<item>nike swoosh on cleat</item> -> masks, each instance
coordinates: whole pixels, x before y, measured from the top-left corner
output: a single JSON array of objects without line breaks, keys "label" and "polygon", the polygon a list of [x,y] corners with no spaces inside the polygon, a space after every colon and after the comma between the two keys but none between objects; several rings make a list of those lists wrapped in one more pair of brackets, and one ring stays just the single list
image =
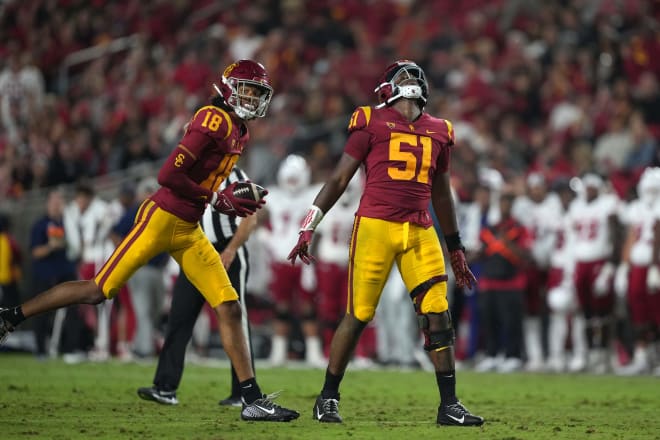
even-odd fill
[{"label": "nike swoosh on cleat", "polygon": [[447,414],[447,418],[448,417],[454,420],[460,424],[463,424],[464,422],[465,417],[464,415],[459,418],[455,417],[451,415]]},{"label": "nike swoosh on cleat", "polygon": [[254,406],[270,415],[272,415],[275,413],[275,409],[274,408],[268,409],[265,408],[255,404]]},{"label": "nike swoosh on cleat", "polygon": [[317,415],[317,419],[319,420],[323,417],[323,413],[322,415],[319,410],[320,409],[317,405],[316,411]]}]

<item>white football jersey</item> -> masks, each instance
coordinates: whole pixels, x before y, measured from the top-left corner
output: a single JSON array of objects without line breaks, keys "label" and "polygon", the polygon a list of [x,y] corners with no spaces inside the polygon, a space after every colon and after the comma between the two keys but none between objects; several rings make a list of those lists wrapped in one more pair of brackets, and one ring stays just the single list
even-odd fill
[{"label": "white football jersey", "polygon": [[571,230],[570,237],[570,244],[573,249],[575,260],[579,262],[590,262],[608,258],[612,252],[612,244],[610,240],[609,217],[618,214],[619,200],[614,194],[602,194],[589,203],[583,198],[577,198],[571,203],[567,215]]},{"label": "white football jersey", "polygon": [[277,186],[269,188],[269,193],[266,198],[267,202],[265,208],[268,210],[271,228],[271,235],[272,239],[268,240],[268,246],[271,257],[273,261],[282,262],[286,262],[288,254],[297,242],[301,224],[319,189],[319,185],[314,185],[294,194]]},{"label": "white football jersey", "polygon": [[637,266],[648,266],[652,260],[652,253],[654,234],[654,227],[657,216],[660,212],[660,204],[656,203],[653,206],[643,202],[638,198],[629,204],[622,212],[620,216],[621,221],[627,225],[628,229],[633,231],[635,241],[630,250],[630,263]]},{"label": "white football jersey", "polygon": [[64,209],[63,221],[66,233],[68,252],[69,257],[75,259],[80,258],[82,262],[100,265],[106,257],[106,249],[105,242],[113,225],[113,219],[108,213],[108,203],[98,197],[94,197],[85,211],[81,212],[78,203],[72,202]]},{"label": "white football jersey", "polygon": [[532,239],[532,246],[531,251],[536,264],[542,267],[547,267],[550,263],[551,256],[553,252],[555,234],[557,226],[557,221],[563,210],[558,195],[554,193],[549,193],[541,202],[537,203],[526,196],[516,198],[512,207],[512,216],[530,231]]},{"label": "white football jersey", "polygon": [[355,214],[358,208],[359,200],[354,200],[353,203],[342,203],[344,198],[343,196],[324,217],[316,229],[317,233],[318,244],[316,255],[319,261],[337,264],[343,266],[347,266],[348,262],[348,253],[354,220]]},{"label": "white football jersey", "polygon": [[570,221],[563,211],[559,211],[557,220],[552,230],[553,238],[552,240],[553,248],[550,259],[550,267],[564,270],[565,272],[568,268],[572,268],[574,262],[573,247],[568,245],[571,240],[571,232]]}]

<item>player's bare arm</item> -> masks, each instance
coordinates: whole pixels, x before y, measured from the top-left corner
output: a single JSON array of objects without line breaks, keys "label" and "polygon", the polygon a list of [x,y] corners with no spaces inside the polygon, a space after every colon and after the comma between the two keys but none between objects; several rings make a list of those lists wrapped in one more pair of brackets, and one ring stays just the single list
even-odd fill
[{"label": "player's bare arm", "polygon": [[454,201],[451,194],[450,177],[448,172],[436,173],[433,183],[431,195],[433,207],[437,218],[444,235],[450,235],[458,232],[458,228],[455,211]]},{"label": "player's bare arm", "polygon": [[317,207],[321,209],[324,214],[330,210],[345,190],[349,182],[359,167],[361,163],[348,154],[343,153],[337,166],[316,197],[313,204]]}]

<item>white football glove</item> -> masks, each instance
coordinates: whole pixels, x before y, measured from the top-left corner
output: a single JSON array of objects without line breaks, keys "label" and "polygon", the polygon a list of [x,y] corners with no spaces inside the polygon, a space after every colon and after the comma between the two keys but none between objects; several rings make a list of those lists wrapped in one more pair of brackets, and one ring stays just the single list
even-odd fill
[{"label": "white football glove", "polygon": [[629,282],[629,264],[624,262],[617,267],[616,272],[614,278],[614,290],[617,296],[618,297],[624,299],[627,295],[628,288]]},{"label": "white football glove", "polygon": [[611,286],[612,279],[614,275],[615,271],[615,267],[613,263],[608,262],[603,265],[598,274],[594,282],[594,293],[596,297],[601,297],[605,296],[609,293]]},{"label": "white football glove", "polygon": [[657,294],[660,289],[660,268],[656,265],[651,265],[648,271],[646,280],[648,289],[650,294]]}]

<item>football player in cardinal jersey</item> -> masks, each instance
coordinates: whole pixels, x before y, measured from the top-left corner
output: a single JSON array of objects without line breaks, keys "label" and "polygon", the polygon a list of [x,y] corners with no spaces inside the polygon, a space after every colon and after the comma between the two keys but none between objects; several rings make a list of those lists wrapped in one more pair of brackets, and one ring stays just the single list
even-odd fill
[{"label": "football player in cardinal jersey", "polygon": [[269,360],[272,365],[283,365],[288,359],[289,338],[293,317],[299,317],[305,341],[305,361],[310,366],[320,368],[325,364],[316,316],[313,292],[313,268],[309,267],[292,266],[287,260],[288,250],[282,243],[295,243],[299,226],[318,188],[311,188],[311,171],[305,158],[299,155],[291,154],[284,159],[280,165],[277,176],[277,186],[273,187],[269,193],[269,206],[261,214],[267,216],[272,238],[266,241],[270,260],[270,282],[269,289],[275,304],[274,332]]},{"label": "football player in cardinal jersey", "polygon": [[134,226],[93,279],[60,284],[32,298],[20,306],[0,311],[0,341],[26,318],[72,304],[97,304],[114,297],[135,271],[161,252],[169,252],[217,314],[223,347],[231,360],[240,382],[243,405],[240,417],[245,420],[289,421],[299,417],[298,413],[275,404],[269,396],[262,394],[255,378],[241,322],[241,309],[236,291],[230,281],[219,255],[198,224],[208,203],[225,215],[251,216],[264,202],[234,197],[235,182],[219,192],[220,183],[228,176],[250,138],[246,121],[265,116],[273,93],[268,74],[263,65],[251,60],[239,60],[225,68],[210,104],[198,109],[188,124],[183,137],[167,158],[158,175],[161,188],[140,206]]},{"label": "football player in cardinal jersey", "polygon": [[459,234],[449,180],[449,159],[454,140],[452,125],[449,121],[433,117],[424,111],[429,92],[426,77],[421,67],[409,60],[400,60],[387,67],[375,91],[380,102],[374,107],[362,106],[355,110],[348,125],[349,136],[342,155],[326,183],[317,195],[302,224],[298,241],[288,257],[293,264],[297,258],[308,265],[313,259],[309,249],[314,231],[324,216],[334,205],[359,167],[363,164],[366,176],[365,189],[356,214],[349,251],[349,277],[347,310],[333,338],[324,386],[313,407],[314,417],[321,422],[342,422],[338,407],[340,397],[339,386],[356,344],[367,324],[373,319],[383,287],[395,262],[410,294],[425,340],[425,348],[430,354],[435,368],[440,400],[436,421],[440,424],[467,426],[482,425],[483,419],[470,413],[456,397],[454,350],[455,337],[447,301],[447,277],[441,246],[429,210],[431,201],[448,246],[452,268],[458,284],[470,288],[476,281],[465,260],[464,251]]},{"label": "football player in cardinal jersey", "polygon": [[606,191],[605,184],[600,176],[590,173],[581,178],[584,195],[576,198],[572,203],[567,214],[571,232],[571,243],[575,264],[574,282],[580,310],[586,321],[586,333],[589,349],[588,358],[580,360],[574,358],[569,368],[575,372],[586,367],[592,372],[603,373],[609,368],[608,349],[611,336],[611,323],[614,300],[612,285],[614,273],[616,269],[615,262],[619,255],[620,239],[618,216],[620,202],[617,196]]},{"label": "football player in cardinal jersey", "polygon": [[632,375],[651,372],[653,357],[649,348],[654,341],[648,337],[654,333],[656,324],[660,322],[659,312],[660,296],[649,288],[647,281],[650,266],[653,262],[653,250],[657,214],[660,210],[660,168],[647,168],[641,175],[637,188],[638,198],[631,202],[621,214],[621,220],[627,227],[627,234],[622,250],[622,258],[616,272],[614,286],[617,296],[626,300],[635,339],[635,346],[632,361],[615,372],[621,375]]}]

